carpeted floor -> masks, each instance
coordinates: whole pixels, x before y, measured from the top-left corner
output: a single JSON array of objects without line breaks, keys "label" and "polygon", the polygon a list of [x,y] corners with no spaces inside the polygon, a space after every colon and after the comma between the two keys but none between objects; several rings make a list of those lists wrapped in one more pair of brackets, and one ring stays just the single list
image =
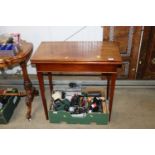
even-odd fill
[{"label": "carpeted floor", "polygon": [[[115,94],[113,106],[113,110],[112,114],[111,121],[108,125],[97,125],[93,123],[89,125],[85,125],[75,124],[77,125],[63,123],[59,124],[53,124],[48,122],[45,118],[42,105],[40,96],[39,96],[34,99],[32,113],[32,119],[33,120],[29,121],[25,119],[26,108],[25,104],[25,100],[23,97],[18,106],[15,110],[13,115],[9,123],[5,125],[4,124],[0,124],[0,128],[5,128],[5,129],[9,128],[14,129],[16,128],[21,129],[30,129],[28,128],[35,129],[41,128],[57,129],[64,128],[83,129],[81,128],[87,129],[91,129],[114,128],[114,129],[121,128],[125,129],[126,128],[132,129],[133,128],[155,128],[155,89],[130,88],[117,88],[115,92]],[[47,98],[50,99],[49,97],[49,93],[47,92],[46,91]]]}]

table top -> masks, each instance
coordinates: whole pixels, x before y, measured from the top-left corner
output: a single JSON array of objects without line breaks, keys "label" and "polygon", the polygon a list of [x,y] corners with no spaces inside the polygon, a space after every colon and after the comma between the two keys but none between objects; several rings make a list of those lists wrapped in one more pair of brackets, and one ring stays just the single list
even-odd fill
[{"label": "table top", "polygon": [[0,69],[6,68],[7,67],[11,67],[15,65],[19,65],[20,63],[24,61],[28,61],[32,53],[33,47],[33,45],[32,44],[25,41],[22,41],[21,44],[20,51],[16,56],[8,57],[0,57]]},{"label": "table top", "polygon": [[122,60],[120,54],[119,49],[116,43],[112,42],[92,41],[82,41],[80,42],[42,42],[34,54],[31,59],[32,64],[43,63],[75,63],[73,64],[80,63],[110,63],[121,64]]}]

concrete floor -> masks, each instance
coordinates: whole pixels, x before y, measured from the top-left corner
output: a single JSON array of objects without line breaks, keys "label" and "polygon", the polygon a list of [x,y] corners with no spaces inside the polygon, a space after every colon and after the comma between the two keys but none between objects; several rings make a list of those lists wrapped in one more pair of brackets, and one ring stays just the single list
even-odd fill
[{"label": "concrete floor", "polygon": [[[97,125],[93,123],[89,125],[85,125],[75,124],[77,125],[63,123],[59,124],[53,124],[48,122],[45,118],[42,105],[40,96],[39,96],[34,99],[32,113],[32,120],[30,121],[26,120],[25,117],[26,110],[25,101],[23,97],[19,104],[15,110],[13,115],[9,123],[5,125],[1,124],[0,123],[0,128],[9,128],[13,129],[16,128],[20,129],[24,128],[29,129],[29,128],[34,129],[41,128],[57,129],[61,128],[85,129],[97,129],[112,128],[116,129],[120,128],[124,129],[127,128],[131,129],[134,128],[138,129],[143,128],[155,128],[155,89],[129,88],[117,88],[115,92],[115,94],[113,106],[113,110],[112,114],[111,121],[108,125]],[[50,99],[49,97],[49,93],[46,93],[48,99]]]}]

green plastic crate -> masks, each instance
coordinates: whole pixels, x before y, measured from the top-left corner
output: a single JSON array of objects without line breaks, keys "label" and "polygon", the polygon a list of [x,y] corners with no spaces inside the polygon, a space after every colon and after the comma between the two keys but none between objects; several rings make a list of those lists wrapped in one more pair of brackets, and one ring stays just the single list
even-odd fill
[{"label": "green plastic crate", "polygon": [[58,123],[65,122],[69,124],[89,124],[94,123],[103,125],[104,124],[108,124],[109,120],[109,116],[108,105],[108,99],[105,104],[105,108],[104,112],[97,112],[87,113],[82,116],[84,117],[76,117],[79,115],[73,114],[75,115],[68,113],[70,112],[62,111],[63,110],[59,111],[53,111],[53,107],[52,105],[48,113],[50,123]]},{"label": "green plastic crate", "polygon": [[3,108],[0,109],[0,124],[7,124],[9,121],[14,111],[14,110],[19,102],[20,101],[20,97],[18,96],[10,96]]},{"label": "green plastic crate", "polygon": [[109,115],[108,113],[104,114],[106,113],[95,112],[86,114],[84,117],[75,117],[68,112],[64,111],[54,111],[50,110],[48,114],[49,115],[49,119],[50,123],[58,123],[65,122],[69,124],[89,124],[95,122],[97,124],[108,124],[109,120]]},{"label": "green plastic crate", "polygon": [[[84,117],[74,117],[76,116],[69,113],[71,112],[61,111],[53,111],[53,108],[52,103],[50,109],[48,112],[49,120],[50,123],[59,123],[64,122],[70,124],[89,124],[94,123],[104,125],[104,124],[108,124],[109,120],[109,113],[108,108],[109,102],[110,101],[106,100],[105,107],[106,111],[105,109],[104,112],[98,112],[86,113]],[[87,93],[93,91],[100,91],[103,97],[105,97],[105,92],[103,88],[91,87],[86,87],[82,89],[82,92]]]}]

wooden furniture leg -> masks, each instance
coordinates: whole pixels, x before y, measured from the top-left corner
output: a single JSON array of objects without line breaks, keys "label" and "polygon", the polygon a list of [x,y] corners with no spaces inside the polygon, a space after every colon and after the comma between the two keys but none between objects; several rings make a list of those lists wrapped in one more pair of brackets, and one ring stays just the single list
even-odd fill
[{"label": "wooden furniture leg", "polygon": [[110,97],[109,100],[109,122],[111,118],[112,107],[113,103],[114,92],[115,88],[116,77],[117,75],[116,74],[112,74],[110,80],[110,84],[109,97]]},{"label": "wooden furniture leg", "polygon": [[101,75],[101,79],[104,80],[106,79],[103,77],[106,77],[107,81],[107,86],[106,89],[107,87],[106,92],[106,98],[108,101],[109,97],[109,91],[110,81],[110,77],[111,75],[107,73],[102,73]]},{"label": "wooden furniture leg", "polygon": [[109,94],[110,96],[109,91],[110,81],[110,77],[111,76],[107,75],[107,87],[106,98],[108,101],[109,98]]},{"label": "wooden furniture leg", "polygon": [[22,69],[23,74],[24,86],[26,93],[26,104],[28,109],[27,112],[26,117],[29,121],[31,118],[31,112],[32,106],[32,102],[34,98],[34,96],[37,96],[38,95],[38,91],[32,86],[32,82],[31,82],[27,72],[27,66],[26,62],[21,63],[20,65]]},{"label": "wooden furniture leg", "polygon": [[37,72],[38,79],[39,83],[41,96],[44,110],[45,114],[46,120],[48,120],[48,113],[47,108],[47,104],[45,96],[45,91],[44,84],[43,73],[39,72]]},{"label": "wooden furniture leg", "polygon": [[52,77],[52,73],[48,72],[49,85],[50,89],[50,90],[51,95],[53,90]]}]

